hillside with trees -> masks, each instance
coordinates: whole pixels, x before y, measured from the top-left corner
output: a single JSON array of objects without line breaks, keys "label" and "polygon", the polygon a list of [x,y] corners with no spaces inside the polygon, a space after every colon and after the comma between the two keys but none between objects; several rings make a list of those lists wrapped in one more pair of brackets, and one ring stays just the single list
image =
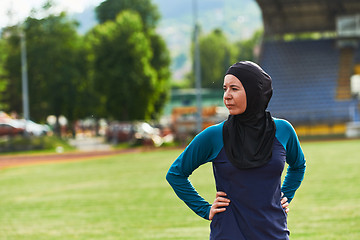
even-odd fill
[{"label": "hillside with trees", "polygon": [[[50,0],[45,3],[42,8],[35,10],[20,24],[4,28],[1,33],[0,42],[0,110],[8,112],[13,111],[21,115],[23,111],[22,96],[22,68],[20,42],[21,36],[26,36],[27,67],[30,119],[41,123],[45,122],[47,116],[52,115],[59,119],[61,115],[66,116],[71,129],[75,120],[90,117],[97,119],[102,118],[125,121],[157,119],[161,115],[169,95],[170,79],[170,56],[165,41],[155,30],[160,16],[156,6],[152,4],[150,0],[142,0],[126,1],[126,5],[118,5],[118,0],[106,0],[96,8],[96,15],[99,23],[94,26],[84,34],[78,34],[77,29],[79,24],[65,12],[56,15],[52,10],[53,6]],[[110,7],[113,15],[107,15]]]},{"label": "hillside with trees", "polygon": [[[251,39],[253,35],[257,30],[262,29],[261,11],[257,4],[254,0],[198,0],[197,4],[198,21],[200,25],[202,35],[210,34],[214,29],[221,29],[223,35],[230,42],[236,42]],[[194,25],[193,6],[193,1],[152,0],[152,3],[158,7],[160,17],[156,30],[164,39],[171,55],[171,67],[173,78],[179,80],[183,79],[191,70],[191,44]],[[82,13],[72,15],[80,24],[78,28],[79,32],[83,34],[94,26],[97,22],[94,10],[94,8],[88,8]]]}]

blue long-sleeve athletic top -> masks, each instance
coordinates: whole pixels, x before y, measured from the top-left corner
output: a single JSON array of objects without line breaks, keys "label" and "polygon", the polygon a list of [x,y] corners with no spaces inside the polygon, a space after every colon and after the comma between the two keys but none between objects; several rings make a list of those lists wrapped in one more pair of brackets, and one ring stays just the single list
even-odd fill
[{"label": "blue long-sleeve athletic top", "polygon": [[[167,180],[179,198],[185,202],[194,212],[205,219],[209,218],[211,204],[201,197],[188,179],[194,170],[204,163],[212,162],[217,191],[224,191],[231,202],[224,212],[215,214],[211,224],[211,232],[210,239],[228,239],[245,240],[288,239],[289,231],[287,227],[287,215],[281,205],[281,191],[288,199],[288,203],[292,200],[303,179],[305,171],[305,159],[296,134],[290,123],[284,120],[274,118],[276,129],[275,138],[271,160],[263,166],[250,169],[238,169],[231,164],[226,155],[224,148],[222,131],[224,122],[210,127],[198,134],[171,166],[166,176]],[[284,181],[281,187],[281,175],[286,161],[289,166]]]}]

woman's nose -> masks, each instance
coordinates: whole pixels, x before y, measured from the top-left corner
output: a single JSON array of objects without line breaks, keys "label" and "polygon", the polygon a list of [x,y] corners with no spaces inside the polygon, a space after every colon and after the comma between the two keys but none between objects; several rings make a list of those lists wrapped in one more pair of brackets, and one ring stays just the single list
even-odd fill
[{"label": "woman's nose", "polygon": [[231,99],[231,94],[227,91],[225,91],[224,94],[224,99]]}]

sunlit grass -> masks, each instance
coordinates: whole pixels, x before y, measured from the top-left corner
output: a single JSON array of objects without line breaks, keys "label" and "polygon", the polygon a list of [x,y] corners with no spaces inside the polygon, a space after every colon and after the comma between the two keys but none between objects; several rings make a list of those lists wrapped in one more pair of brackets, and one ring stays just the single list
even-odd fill
[{"label": "sunlit grass", "polygon": [[[180,150],[163,151],[136,153],[113,156],[96,160],[31,166],[0,170],[0,239],[22,240],[77,239],[105,239],[208,239],[209,229],[209,222],[200,218],[185,206],[175,195],[165,179],[165,175],[171,163],[180,154]],[[307,160],[307,172],[303,183],[290,206],[289,220],[288,224],[291,232],[291,239],[327,239],[360,239],[360,202],[360,160],[358,156],[360,140],[347,141],[304,143],[302,144]],[[212,203],[215,192],[211,164],[207,164],[195,171],[191,179],[196,188],[208,201]]]}]

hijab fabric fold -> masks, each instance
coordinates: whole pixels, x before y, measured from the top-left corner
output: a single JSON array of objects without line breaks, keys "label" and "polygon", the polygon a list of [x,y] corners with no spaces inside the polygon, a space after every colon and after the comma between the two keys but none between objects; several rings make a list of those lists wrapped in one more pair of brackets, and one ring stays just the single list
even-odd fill
[{"label": "hijab fabric fold", "polygon": [[226,75],[230,74],[235,76],[242,84],[246,92],[247,104],[246,109],[243,113],[236,115],[229,115],[223,126],[223,138],[225,151],[230,162],[237,168],[244,169],[259,167],[267,163],[271,158],[276,129],[275,124],[270,113],[266,109],[271,98],[272,92],[271,78],[263,69],[253,62],[247,61],[243,61],[234,64],[227,70]]}]

